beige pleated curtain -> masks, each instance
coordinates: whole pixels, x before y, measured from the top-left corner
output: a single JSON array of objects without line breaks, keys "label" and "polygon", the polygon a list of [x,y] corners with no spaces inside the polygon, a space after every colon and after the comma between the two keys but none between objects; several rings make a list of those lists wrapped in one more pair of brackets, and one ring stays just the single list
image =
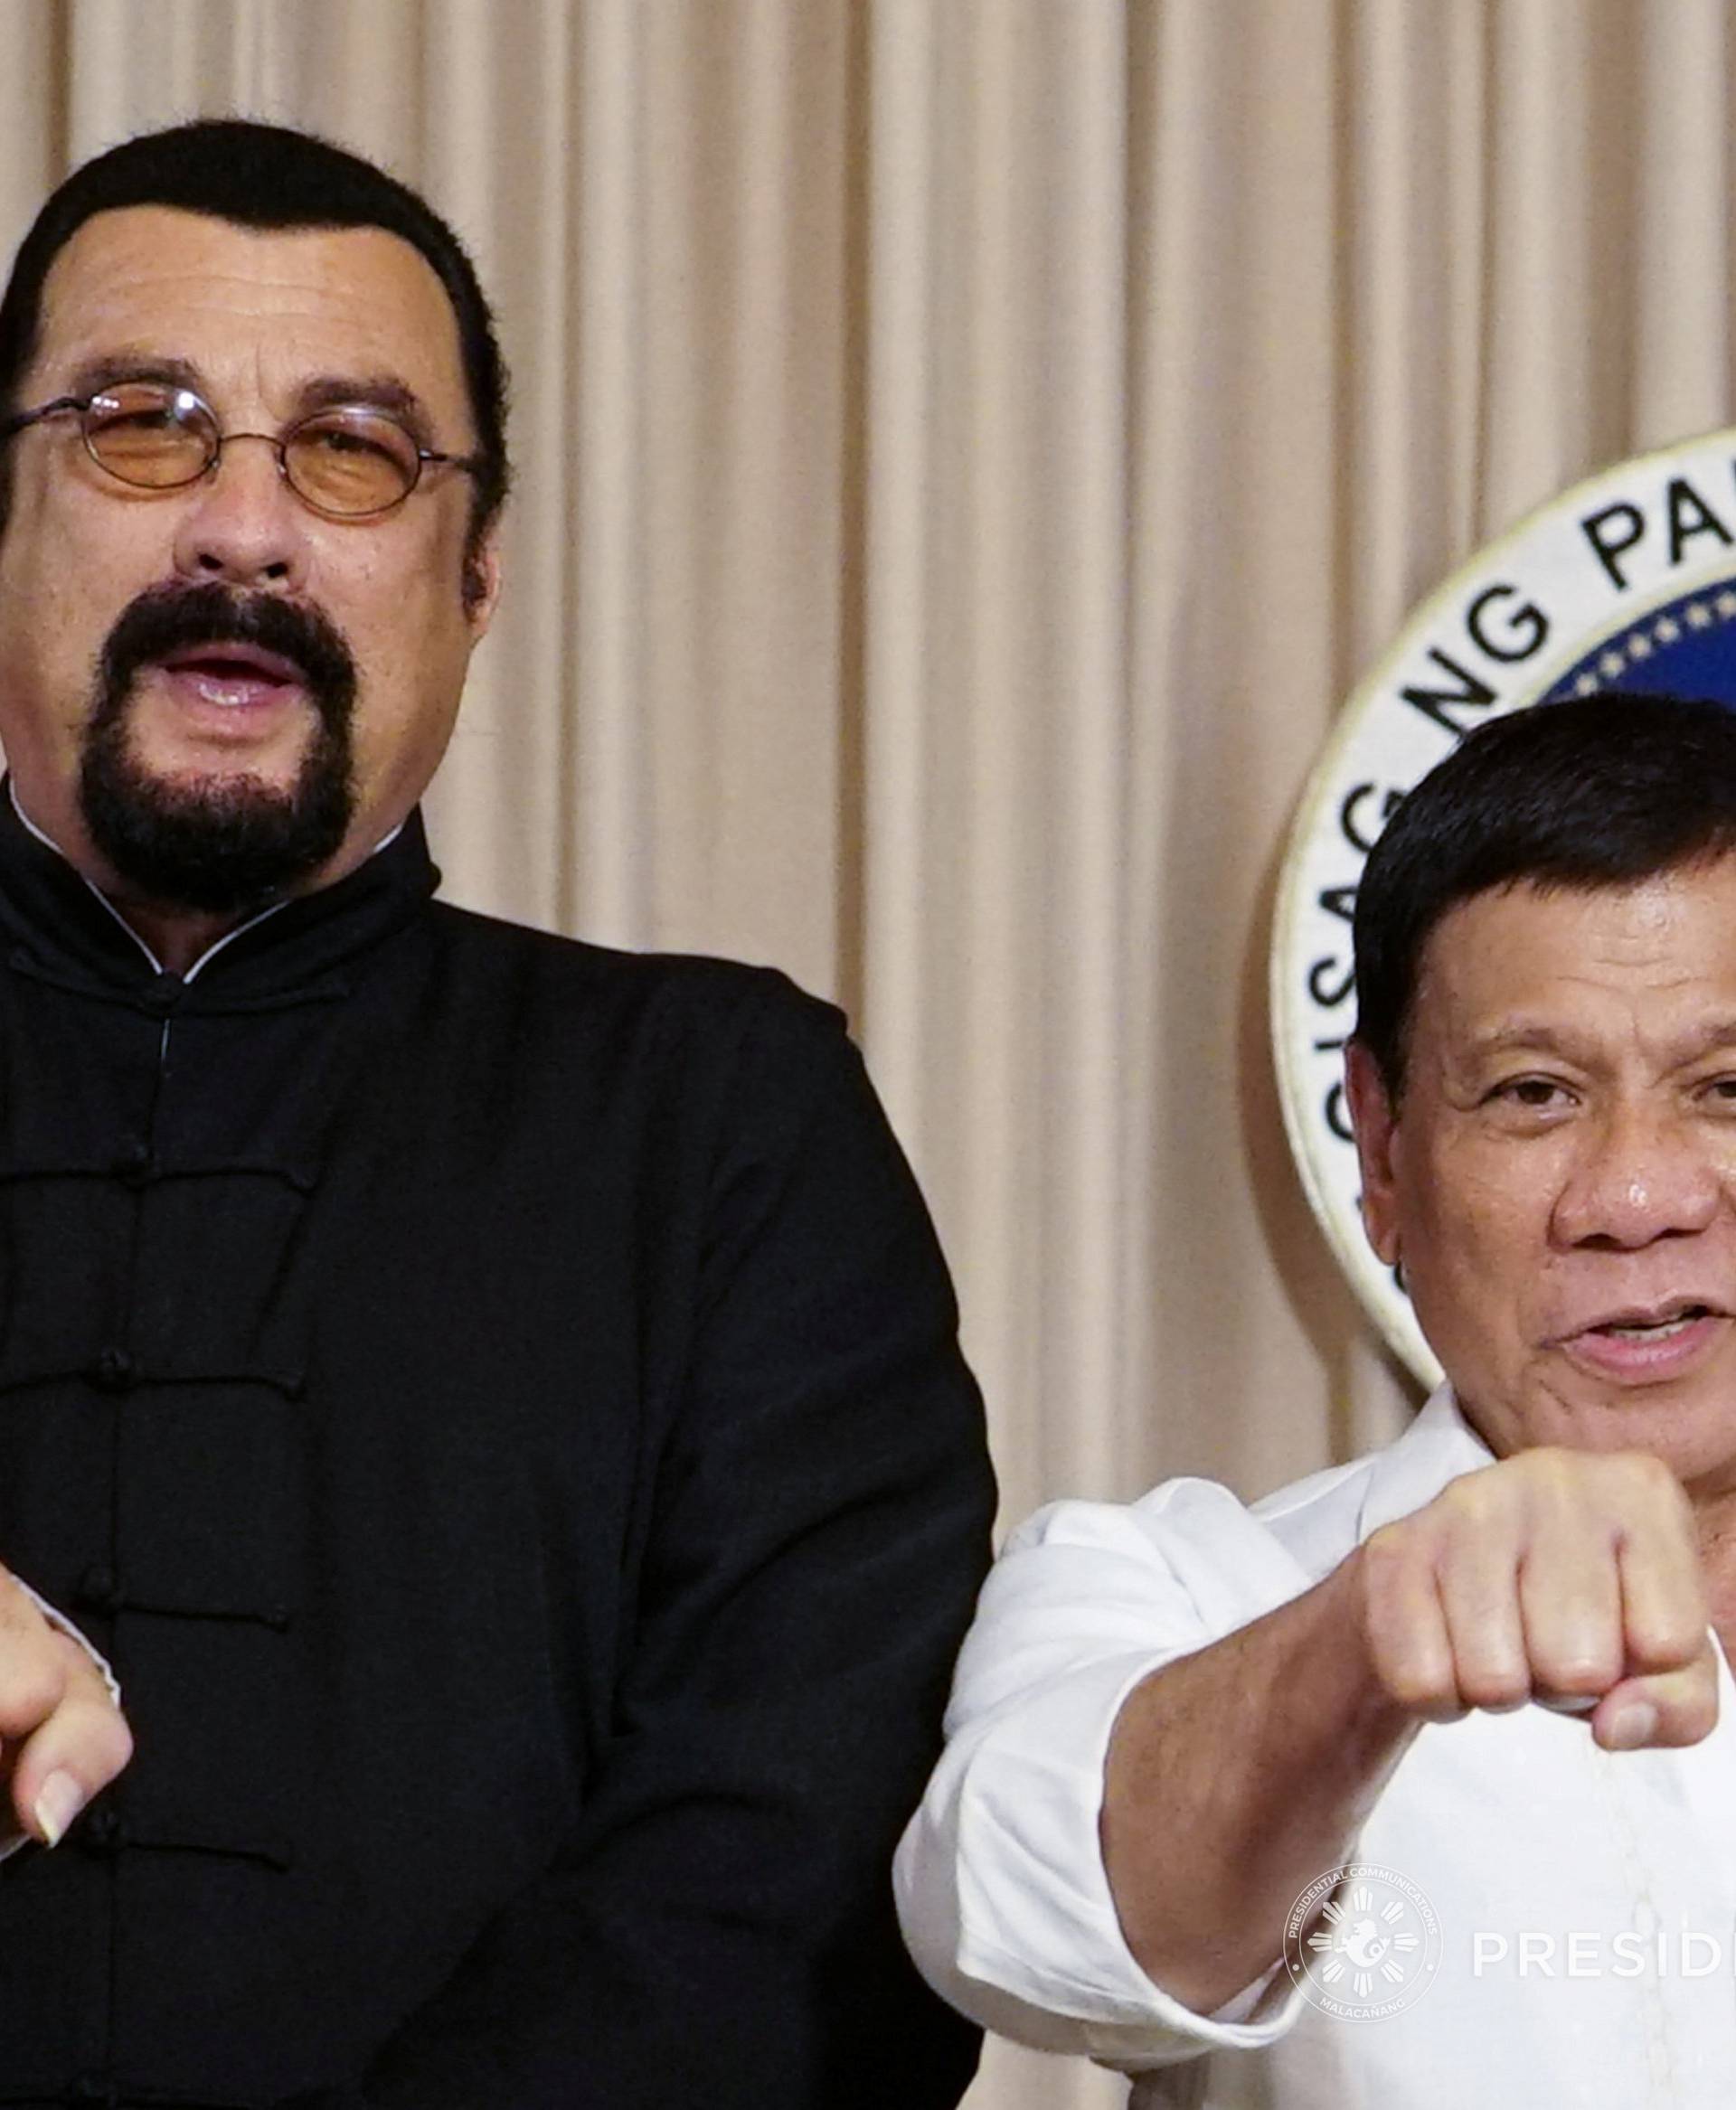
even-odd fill
[{"label": "beige pleated curtain", "polygon": [[[1127,1495],[1166,1473],[1205,1470],[1257,1493],[1394,1427],[1406,1399],[1325,1255],[1288,1163],[1265,1046],[1263,956],[1279,839],[1335,709],[1413,599],[1518,513],[1595,466],[1731,420],[1733,10],[1720,0],[0,0],[0,242],[72,161],[134,129],[187,113],[240,109],[307,122],[377,155],[429,193],[470,239],[500,307],[518,387],[508,597],[430,807],[449,893],[472,904],[620,943],[770,959],[847,1006],[941,1224],[990,1409],[1009,1518],[1061,1492]],[[1124,2091],[1084,2067],[992,2051],[972,2110],[1084,2110]]]}]

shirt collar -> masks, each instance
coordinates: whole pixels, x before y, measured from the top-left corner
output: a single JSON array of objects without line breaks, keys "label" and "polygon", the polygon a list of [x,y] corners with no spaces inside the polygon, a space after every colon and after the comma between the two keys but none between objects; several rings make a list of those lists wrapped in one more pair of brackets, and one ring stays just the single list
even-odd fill
[{"label": "shirt collar", "polygon": [[[93,882],[74,866],[58,843],[26,814],[18,797],[14,780],[7,774],[4,782],[14,815],[29,834],[77,872],[77,876],[146,957],[153,973],[161,977],[169,974],[146,941]],[[287,900],[272,902],[218,938],[195,959],[180,979],[190,984],[212,960],[235,941],[288,906]],[[401,823],[382,838],[369,856],[376,856],[401,835],[405,824]]]},{"label": "shirt collar", "polygon": [[1448,1383],[1439,1386],[1402,1436],[1373,1456],[1362,1511],[1359,1537],[1365,1538],[1386,1523],[1410,1514],[1429,1502],[1452,1480],[1494,1462],[1494,1454],[1466,1420]]},{"label": "shirt collar", "polygon": [[214,942],[183,977],[165,973],[150,948],[106,898],[21,809],[9,776],[0,810],[0,945],[8,966],[113,997],[191,994],[224,1006],[289,1000],[395,928],[427,900],[439,882],[418,812],[388,835],[363,864],[330,886],[270,904]]}]

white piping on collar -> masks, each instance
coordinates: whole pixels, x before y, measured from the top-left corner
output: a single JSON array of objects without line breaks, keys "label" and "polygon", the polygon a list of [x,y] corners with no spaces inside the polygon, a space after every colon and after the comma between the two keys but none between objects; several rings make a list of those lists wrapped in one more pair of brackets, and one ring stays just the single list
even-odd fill
[{"label": "white piping on collar", "polygon": [[[152,948],[103,892],[72,862],[61,848],[22,808],[13,781],[8,777],[7,791],[14,813],[25,830],[69,866],[118,926],[138,947],[157,975],[168,973]],[[181,980],[188,984],[231,943],[255,928],[288,905],[288,896],[265,908],[214,941],[190,966]],[[404,823],[399,823],[376,844],[370,855],[377,855],[401,834]]]}]

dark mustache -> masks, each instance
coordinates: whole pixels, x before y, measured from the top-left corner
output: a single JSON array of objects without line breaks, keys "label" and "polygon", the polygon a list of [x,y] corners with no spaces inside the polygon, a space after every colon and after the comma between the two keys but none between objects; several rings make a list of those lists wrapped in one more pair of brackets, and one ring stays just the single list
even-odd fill
[{"label": "dark mustache", "polygon": [[353,703],[357,678],[354,657],[337,626],[318,609],[269,594],[242,594],[218,581],[193,587],[160,586],[146,589],[130,602],[115,622],[103,646],[99,666],[101,690],[111,698],[124,696],[140,669],[185,647],[233,643],[255,645],[293,662],[302,671],[309,693],[326,722],[345,723]]}]

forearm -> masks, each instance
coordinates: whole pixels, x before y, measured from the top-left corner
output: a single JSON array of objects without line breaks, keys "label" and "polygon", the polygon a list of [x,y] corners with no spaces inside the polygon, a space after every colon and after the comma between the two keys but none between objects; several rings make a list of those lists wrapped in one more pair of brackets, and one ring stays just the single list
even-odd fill
[{"label": "forearm", "polygon": [[1203,2014],[1217,2010],[1278,1958],[1288,1909],[1309,1881],[1344,1859],[1382,1787],[1418,1727],[1378,1683],[1362,1634],[1359,1554],[1313,1589],[1212,1646],[1167,1665],[1136,1686],[1118,1715],[1109,1749],[1100,1829],[1105,1867],[1124,1935],[1141,1968],[1175,1997]]}]

